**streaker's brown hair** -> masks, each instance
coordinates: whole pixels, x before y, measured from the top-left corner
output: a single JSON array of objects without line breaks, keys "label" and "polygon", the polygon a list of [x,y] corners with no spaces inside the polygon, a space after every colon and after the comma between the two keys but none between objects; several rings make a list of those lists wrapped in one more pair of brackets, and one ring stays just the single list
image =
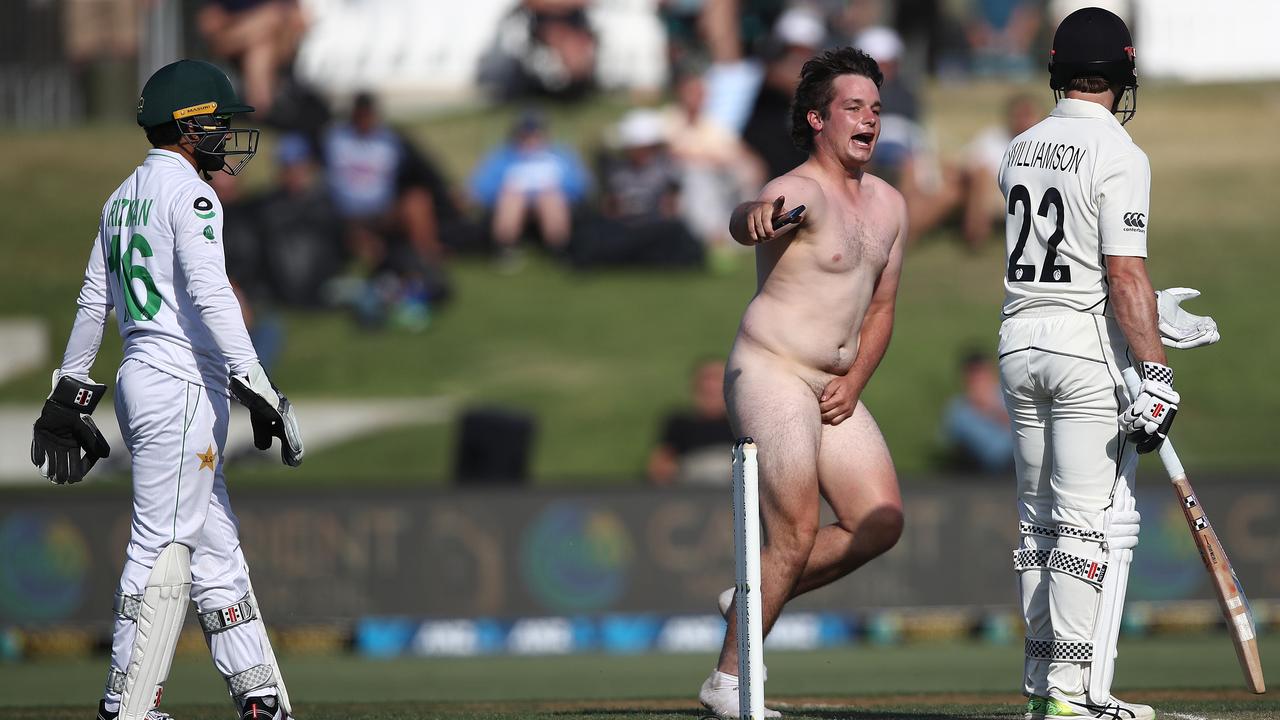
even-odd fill
[{"label": "streaker's brown hair", "polygon": [[794,146],[807,153],[812,152],[814,145],[814,133],[807,120],[808,111],[814,110],[825,120],[828,116],[828,108],[834,97],[834,81],[836,77],[847,74],[860,75],[870,79],[879,88],[883,82],[883,76],[876,61],[860,50],[852,47],[846,47],[828,51],[805,62],[800,75],[800,82],[796,89],[791,109],[791,135]]}]

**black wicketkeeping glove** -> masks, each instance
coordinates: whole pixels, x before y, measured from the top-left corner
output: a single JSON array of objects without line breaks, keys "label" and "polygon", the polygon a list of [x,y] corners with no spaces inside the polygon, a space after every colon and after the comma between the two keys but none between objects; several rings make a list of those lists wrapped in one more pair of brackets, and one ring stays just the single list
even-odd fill
[{"label": "black wicketkeeping glove", "polygon": [[304,446],[292,406],[285,395],[271,382],[260,364],[255,364],[245,375],[232,375],[229,382],[229,389],[236,399],[250,411],[255,446],[260,450],[270,449],[274,437],[280,440],[282,461],[289,466],[297,466],[301,464],[304,454]]},{"label": "black wicketkeeping glove", "polygon": [[65,376],[60,378],[45,403],[40,416],[34,424],[30,458],[41,474],[55,484],[79,483],[98,461],[110,455],[110,447],[90,416],[106,390],[106,385],[81,381]]}]

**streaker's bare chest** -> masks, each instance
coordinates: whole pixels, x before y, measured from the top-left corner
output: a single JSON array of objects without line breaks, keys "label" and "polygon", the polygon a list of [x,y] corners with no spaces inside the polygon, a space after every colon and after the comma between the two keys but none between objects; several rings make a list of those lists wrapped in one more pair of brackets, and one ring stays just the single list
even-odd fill
[{"label": "streaker's bare chest", "polygon": [[886,265],[896,232],[892,219],[880,212],[864,208],[843,208],[829,214],[822,226],[812,234],[812,245],[818,265],[828,272],[837,273],[855,272],[868,273],[878,276]]}]

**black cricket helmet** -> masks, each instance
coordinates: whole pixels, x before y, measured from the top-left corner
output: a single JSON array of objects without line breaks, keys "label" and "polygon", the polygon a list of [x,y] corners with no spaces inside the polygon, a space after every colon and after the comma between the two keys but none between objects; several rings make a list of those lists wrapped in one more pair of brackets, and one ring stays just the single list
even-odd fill
[{"label": "black cricket helmet", "polygon": [[1075,11],[1062,20],[1054,35],[1049,66],[1050,86],[1055,92],[1055,99],[1061,99],[1073,79],[1084,77],[1102,77],[1114,88],[1120,88],[1112,108],[1122,124],[1131,119],[1136,112],[1137,78],[1134,46],[1129,29],[1120,17],[1102,8],[1090,7]]},{"label": "black cricket helmet", "polygon": [[256,128],[231,128],[233,115],[253,112],[254,108],[242,102],[225,74],[215,66],[203,61],[183,59],[160,68],[147,80],[138,102],[137,123],[145,129],[171,123],[177,123],[180,134],[194,143],[196,163],[203,172],[224,171],[231,175],[238,174],[256,153],[259,133]]}]

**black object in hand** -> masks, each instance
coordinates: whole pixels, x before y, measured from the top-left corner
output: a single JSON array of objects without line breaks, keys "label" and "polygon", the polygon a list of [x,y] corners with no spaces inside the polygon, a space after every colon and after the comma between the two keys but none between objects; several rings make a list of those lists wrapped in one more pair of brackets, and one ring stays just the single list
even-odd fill
[{"label": "black object in hand", "polygon": [[781,215],[772,218],[772,223],[775,229],[782,227],[786,225],[800,222],[803,214],[806,209],[806,205],[798,205],[797,207]]}]

